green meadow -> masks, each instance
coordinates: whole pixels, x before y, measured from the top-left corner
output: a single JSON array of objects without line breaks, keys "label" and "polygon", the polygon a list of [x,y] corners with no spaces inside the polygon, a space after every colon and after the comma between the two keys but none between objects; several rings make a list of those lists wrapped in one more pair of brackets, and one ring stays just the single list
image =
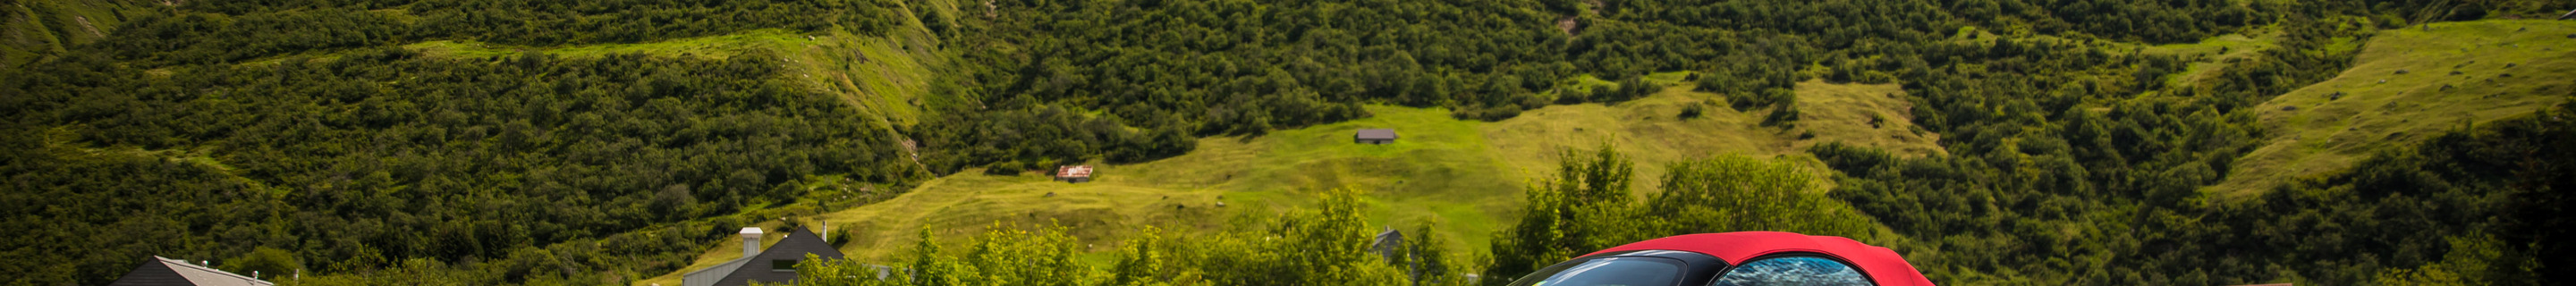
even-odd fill
[{"label": "green meadow", "polygon": [[2377,153],[2411,147],[2435,135],[2526,114],[2559,103],[2573,86],[2567,79],[2576,76],[2576,49],[2568,35],[2576,32],[2576,22],[2535,20],[2487,20],[2483,21],[2433,23],[2429,28],[2415,26],[2382,31],[2363,46],[2352,67],[2337,77],[2278,96],[2256,107],[2262,125],[2269,133],[2260,147],[2236,160],[2226,180],[2204,190],[2237,196],[2258,193],[2298,178],[2337,172]]},{"label": "green meadow", "polygon": [[[1490,244],[1491,234],[1509,224],[1522,200],[1525,182],[1551,176],[1561,149],[1611,145],[1637,159],[1640,196],[1653,189],[1667,162],[1723,154],[1806,157],[1798,150],[1815,143],[1837,141],[1886,148],[1910,155],[1938,154],[1937,134],[1917,133],[1903,114],[1909,106],[1896,85],[1830,84],[1818,81],[1798,85],[1805,118],[1793,127],[1758,127],[1765,110],[1735,111],[1724,107],[1722,95],[1690,91],[1687,85],[1671,85],[1653,96],[1614,104],[1592,103],[1546,107],[1498,123],[1455,119],[1445,109],[1369,106],[1372,117],[1248,136],[1205,138],[1187,155],[1136,164],[1095,164],[1097,180],[1086,183],[1062,183],[1041,172],[993,176],[975,169],[936,179],[886,201],[796,219],[852,230],[844,254],[871,263],[895,263],[924,227],[942,238],[970,237],[993,227],[1029,229],[1053,225],[1066,226],[1095,253],[1115,250],[1118,242],[1150,226],[1170,231],[1203,232],[1227,230],[1232,220],[1283,213],[1315,203],[1320,190],[1345,187],[1364,191],[1370,229],[1411,229],[1424,223],[1437,223],[1436,234],[1458,242],[1450,251],[1479,254]],[[676,282],[681,274],[739,257],[733,246],[712,247],[688,268],[639,283]],[[1395,128],[1402,139],[1389,145],[1353,144],[1351,132],[1364,128]],[[1705,105],[1705,114],[1691,119],[1678,116],[1687,105]],[[1679,82],[1677,74],[1651,83],[1670,84]]]}]

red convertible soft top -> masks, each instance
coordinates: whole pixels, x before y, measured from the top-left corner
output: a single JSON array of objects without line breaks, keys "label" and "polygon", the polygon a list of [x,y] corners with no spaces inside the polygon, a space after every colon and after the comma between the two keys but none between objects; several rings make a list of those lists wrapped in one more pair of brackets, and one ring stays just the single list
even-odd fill
[{"label": "red convertible soft top", "polygon": [[1847,238],[1830,236],[1813,236],[1783,232],[1755,231],[1682,235],[1637,242],[1595,252],[1586,256],[1618,251],[1643,250],[1669,250],[1693,252],[1712,256],[1731,264],[1740,264],[1755,258],[1773,254],[1792,253],[1810,253],[1852,263],[1865,275],[1882,286],[1934,285],[1899,255],[1886,248],[1867,245]]}]

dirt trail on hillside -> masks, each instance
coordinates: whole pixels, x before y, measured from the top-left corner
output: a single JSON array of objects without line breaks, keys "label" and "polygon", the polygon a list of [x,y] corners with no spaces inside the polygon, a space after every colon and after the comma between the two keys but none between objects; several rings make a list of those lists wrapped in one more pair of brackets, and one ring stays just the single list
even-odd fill
[{"label": "dirt trail on hillside", "polygon": [[104,38],[103,33],[99,30],[84,16],[75,16],[76,22],[89,33],[98,38]]},{"label": "dirt trail on hillside", "polygon": [[1555,24],[1559,30],[1569,36],[1573,36],[1580,32],[1581,22],[1577,20],[1582,16],[1597,16],[1599,10],[1604,4],[1599,0],[1588,0],[1583,3],[1591,8],[1576,15],[1568,15],[1556,21]]}]

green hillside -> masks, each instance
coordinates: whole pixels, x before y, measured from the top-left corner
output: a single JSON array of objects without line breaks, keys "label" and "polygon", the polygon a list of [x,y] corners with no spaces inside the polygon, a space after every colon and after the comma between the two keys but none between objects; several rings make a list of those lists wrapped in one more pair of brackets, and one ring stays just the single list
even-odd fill
[{"label": "green hillside", "polygon": [[112,33],[119,24],[152,10],[149,6],[160,6],[137,1],[109,0],[71,0],[49,1],[14,0],[0,2],[0,70],[33,63],[47,57],[61,54],[76,46],[98,42]]},{"label": "green hillside", "polygon": [[[915,244],[912,232],[926,226],[947,237],[966,237],[995,225],[1022,228],[1055,225],[1069,226],[1090,252],[1109,251],[1147,225],[1176,230],[1223,231],[1232,216],[1272,213],[1309,205],[1313,190],[1348,188],[1364,190],[1369,224],[1407,229],[1427,221],[1439,221],[1438,234],[1460,242],[1453,251],[1484,250],[1489,236],[1516,214],[1504,212],[1519,205],[1525,181],[1547,177],[1558,160],[1554,150],[1609,144],[1638,158],[1641,177],[1659,177],[1666,162],[1724,154],[1787,155],[1810,143],[1832,141],[1863,142],[1892,149],[1937,151],[1898,118],[1873,128],[1865,114],[1903,115],[1907,105],[1888,93],[1901,93],[1889,85],[1842,85],[1813,82],[1800,85],[1800,97],[1816,102],[1851,103],[1816,106],[1798,130],[1758,126],[1760,116],[1716,107],[1696,118],[1678,118],[1682,106],[1708,104],[1720,96],[1674,87],[1649,97],[1611,105],[1587,104],[1545,107],[1512,119],[1489,123],[1448,118],[1447,113],[1431,109],[1373,106],[1369,118],[1274,132],[1256,137],[1210,138],[1189,154],[1145,163],[1098,165],[1099,180],[1078,185],[1054,181],[1039,172],[1002,176],[969,172],[939,178],[890,200],[800,220],[823,221],[854,231],[844,252],[864,260],[895,264],[904,246]],[[1396,145],[1352,145],[1351,131],[1361,128],[1394,128],[1403,138]],[[690,269],[722,262],[738,254],[721,247],[705,252]],[[682,271],[639,283],[674,281]],[[1801,140],[1806,129],[1825,130]]]},{"label": "green hillside", "polygon": [[[1640,239],[1688,233],[1773,230],[1847,236],[1894,250],[1940,284],[2528,284],[2575,279],[2563,205],[2571,168],[2567,115],[2576,22],[2533,20],[2576,5],[2563,0],[2215,1],[1995,0],[1476,1],[1040,0],[557,1],[505,0],[66,1],[0,0],[0,135],[0,220],[0,272],[25,273],[0,285],[103,285],[148,255],[215,262],[226,271],[303,274],[284,285],[678,285],[681,273],[736,258],[733,229],[828,225],[850,261],[799,266],[816,274],[799,285],[1195,285],[1280,284],[1461,285],[1471,272],[1490,285],[1580,253]],[[1406,255],[1372,256],[1359,246],[1379,229],[1407,230]],[[1076,184],[1048,180],[1045,171],[1071,163],[1097,166],[1098,181]],[[898,265],[922,279],[857,281],[860,264]],[[1391,127],[1404,136],[1396,145],[1353,145],[1352,130]]]},{"label": "green hillside", "polygon": [[2269,135],[2261,146],[2237,160],[2225,182],[2208,187],[2212,191],[2238,196],[2266,191],[2300,177],[2313,177],[2343,170],[2377,153],[2407,148],[2449,131],[2470,129],[2498,120],[2526,114],[2557,104],[2575,85],[2564,79],[2576,76],[2576,49],[2564,46],[2576,32],[2576,22],[2532,20],[2493,20],[2444,23],[2390,30],[2373,37],[2358,54],[2352,67],[2334,78],[2288,92],[2254,107]]},{"label": "green hillside", "polygon": [[[21,255],[55,261],[44,266],[8,262],[0,267],[45,274],[12,279],[19,283],[102,283],[129,269],[137,257],[155,255],[240,264],[225,269],[285,273],[303,270],[309,284],[330,285],[381,283],[427,276],[446,283],[483,284],[629,280],[682,266],[712,240],[694,230],[824,205],[865,203],[869,198],[807,190],[889,188],[920,174],[893,127],[914,123],[922,104],[943,102],[924,93],[938,58],[935,38],[914,22],[898,32],[701,23],[700,27],[739,27],[740,32],[621,41],[584,40],[553,44],[516,39],[438,38],[396,28],[445,22],[443,12],[345,7],[277,8],[191,5],[161,14],[142,14],[122,31],[155,37],[68,38],[80,42],[49,47],[61,57],[0,70],[10,123],[0,129],[55,135],[8,138],[24,152],[7,153],[14,184],[5,198],[14,204],[91,205],[104,209],[151,208],[112,217],[65,213],[61,209],[15,208],[8,223],[13,227],[46,224],[68,227],[13,236]],[[41,10],[110,4],[81,1],[9,3]],[[208,199],[183,206],[162,206],[154,200],[190,196]],[[73,250],[76,236],[122,237]],[[137,170],[162,175],[126,180],[96,180]],[[127,232],[104,226],[164,227],[160,232]],[[370,144],[348,144],[367,134],[395,134]],[[61,28],[11,23],[11,35],[25,35],[23,28]],[[577,272],[526,272],[535,268],[588,269]],[[10,41],[8,51],[41,46]],[[662,169],[655,175],[615,170]],[[593,192],[564,190],[613,189],[648,191]]]}]

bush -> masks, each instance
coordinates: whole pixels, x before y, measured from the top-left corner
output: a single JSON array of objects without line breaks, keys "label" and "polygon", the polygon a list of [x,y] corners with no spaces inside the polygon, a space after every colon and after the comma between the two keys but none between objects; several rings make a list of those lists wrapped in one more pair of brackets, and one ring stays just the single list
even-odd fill
[{"label": "bush", "polygon": [[1587,252],[1627,243],[1682,234],[1746,231],[1781,231],[1846,237],[1870,242],[1875,222],[1855,210],[1814,191],[1820,178],[1790,162],[1731,155],[1674,162],[1662,179],[1662,190],[1643,203],[1629,203],[1628,186],[1634,163],[1607,145],[1587,153],[1566,149],[1556,178],[1533,183],[1526,191],[1527,203],[1518,222],[1498,233],[1490,251],[1492,259],[1483,274],[1491,282],[1503,282]]},{"label": "bush", "polygon": [[992,175],[1011,176],[1015,176],[1019,175],[1025,171],[1024,164],[1018,161],[1004,161],[992,163],[987,165],[984,174]]}]

